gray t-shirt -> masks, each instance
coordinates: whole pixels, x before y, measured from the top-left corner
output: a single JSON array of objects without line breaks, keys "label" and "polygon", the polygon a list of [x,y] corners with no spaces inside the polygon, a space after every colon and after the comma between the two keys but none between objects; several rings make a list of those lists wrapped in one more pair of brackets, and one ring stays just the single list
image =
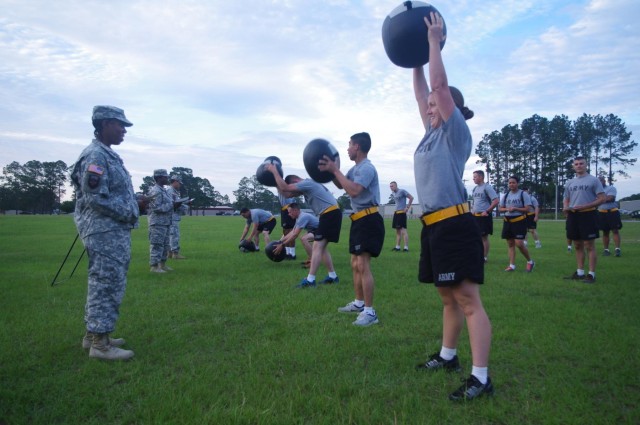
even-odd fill
[{"label": "gray t-shirt", "polygon": [[604,190],[599,180],[595,177],[588,174],[581,176],[577,176],[572,179],[566,184],[563,199],[569,200],[569,207],[570,209],[574,207],[591,203],[596,200],[598,193],[604,193]]},{"label": "gray t-shirt", "polygon": [[315,216],[309,213],[301,212],[297,219],[295,224],[295,228],[300,228],[312,233],[318,228],[319,224],[319,219]]},{"label": "gray t-shirt", "polygon": [[[510,191],[506,194],[501,203],[501,206],[507,208],[512,207],[517,208],[521,208],[532,205],[530,196],[525,192],[519,189],[514,193]],[[523,215],[524,213],[517,211],[510,212],[505,212],[504,215],[508,217],[515,217]]]},{"label": "gray t-shirt", "polygon": [[529,208],[529,212],[534,213],[535,213],[535,209],[539,207],[539,204],[536,198],[532,195],[530,195],[531,205]]},{"label": "gray t-shirt", "polygon": [[270,220],[274,216],[270,212],[260,209],[250,209],[250,213],[251,213],[250,217],[246,220],[246,224],[249,225],[253,222],[260,224],[264,223]]},{"label": "gray t-shirt", "polygon": [[466,191],[462,181],[463,171],[472,149],[472,139],[470,131],[460,111],[456,107],[448,121],[442,123],[439,128],[433,129],[429,126],[425,135],[414,153],[414,172],[418,197],[424,213],[429,213],[467,202]]},{"label": "gray t-shirt", "polygon": [[314,212],[317,216],[318,215],[327,208],[333,205],[337,205],[337,201],[325,186],[310,179],[305,179],[295,183],[297,190],[303,193],[306,202]]},{"label": "gray t-shirt", "polygon": [[615,200],[615,199],[617,195],[617,190],[615,187],[611,186],[607,186],[603,188],[605,195],[605,197],[613,196],[613,200],[610,202],[606,202],[602,204],[599,206],[599,210],[608,210],[613,208],[617,208],[617,204]]},{"label": "gray t-shirt", "polygon": [[491,185],[487,183],[483,183],[483,184],[475,186],[472,192],[473,204],[472,213],[480,213],[484,212],[488,210],[493,200],[497,199],[499,197]]},{"label": "gray t-shirt", "polygon": [[407,205],[406,201],[408,196],[410,195],[406,190],[398,188],[396,192],[392,192],[392,195],[395,201],[396,209],[396,211],[398,211],[406,209],[406,205]]},{"label": "gray t-shirt", "polygon": [[346,178],[360,185],[364,188],[357,197],[351,197],[351,205],[354,211],[356,212],[370,207],[379,205],[380,201],[380,191],[377,171],[369,159],[365,159],[351,168],[347,173]]}]

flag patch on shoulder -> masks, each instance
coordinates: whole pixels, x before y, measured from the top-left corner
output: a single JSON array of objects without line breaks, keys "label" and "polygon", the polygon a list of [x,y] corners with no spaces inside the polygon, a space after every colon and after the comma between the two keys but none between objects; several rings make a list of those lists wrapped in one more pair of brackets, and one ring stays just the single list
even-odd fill
[{"label": "flag patch on shoulder", "polygon": [[104,174],[104,170],[101,166],[93,164],[90,164],[87,171],[93,173],[100,175]]}]

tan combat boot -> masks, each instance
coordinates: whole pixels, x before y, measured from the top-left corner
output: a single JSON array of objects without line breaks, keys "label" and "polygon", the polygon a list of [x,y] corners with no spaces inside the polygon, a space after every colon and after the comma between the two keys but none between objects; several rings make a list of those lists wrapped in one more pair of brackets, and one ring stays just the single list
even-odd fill
[{"label": "tan combat boot", "polygon": [[173,271],[174,269],[169,266],[167,266],[165,262],[161,262],[159,265],[159,266],[162,270],[166,272],[167,271]]},{"label": "tan combat boot", "polygon": [[[87,331],[84,337],[83,336],[82,345],[83,349],[88,349],[92,346],[93,333]],[[125,340],[121,338],[113,338],[109,337],[109,342],[112,346],[119,347],[125,344]]]},{"label": "tan combat boot", "polygon": [[155,264],[150,266],[150,272],[159,273],[167,273],[163,269],[159,264]]},{"label": "tan combat boot", "polygon": [[186,257],[181,255],[178,251],[174,251],[170,253],[170,258],[177,259],[186,259]]},{"label": "tan combat boot", "polygon": [[105,333],[103,334],[92,334],[93,338],[89,353],[89,357],[105,360],[128,360],[134,356],[134,352],[130,350],[126,350],[113,346],[109,342],[109,335]]}]

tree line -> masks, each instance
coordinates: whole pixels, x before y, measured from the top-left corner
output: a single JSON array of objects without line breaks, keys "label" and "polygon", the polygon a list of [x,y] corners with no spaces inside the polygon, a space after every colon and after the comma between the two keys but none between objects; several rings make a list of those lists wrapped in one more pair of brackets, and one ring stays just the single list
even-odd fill
[{"label": "tree line", "polygon": [[[620,118],[612,114],[604,116],[584,114],[573,122],[564,115],[558,115],[550,119],[535,114],[518,124],[511,124],[483,136],[476,150],[489,180],[497,189],[505,194],[508,177],[514,175],[520,178],[520,186],[526,186],[534,193],[543,208],[554,208],[557,194],[562,195],[566,181],[574,176],[572,161],[575,156],[585,156],[592,175],[604,175],[612,184],[618,176],[627,178],[626,168],[636,163],[637,159],[630,156],[638,143],[630,139],[632,135]],[[19,210],[31,213],[48,214],[58,211],[73,212],[75,205],[75,193],[70,201],[61,201],[66,194],[66,185],[69,181],[70,167],[62,161],[46,162],[31,160],[22,165],[15,161],[3,167],[0,183],[0,210]],[[255,175],[242,178],[233,194],[236,200],[232,203],[227,195],[223,195],[205,178],[195,176],[189,167],[173,167],[169,175],[177,175],[182,179],[181,195],[193,198],[192,208],[202,208],[226,205],[238,209],[245,207],[276,211],[280,208],[278,199],[271,189],[258,182]],[[139,188],[140,193],[146,193],[155,183],[152,176],[146,176]],[[350,209],[349,197],[344,193],[337,199],[341,209]],[[303,199],[299,199],[302,207],[306,207]],[[394,202],[391,195],[389,201]]]},{"label": "tree line", "polygon": [[605,116],[584,114],[573,122],[564,115],[556,115],[550,120],[535,114],[520,124],[505,125],[501,130],[484,135],[475,152],[481,158],[477,163],[485,167],[489,180],[497,189],[505,194],[509,176],[517,176],[520,180],[520,187],[528,187],[536,196],[542,207],[553,208],[556,201],[556,192],[560,198],[564,190],[564,184],[575,175],[572,166],[573,157],[584,156],[592,175],[605,177],[610,184],[616,181],[616,176],[627,177],[626,168],[635,164],[637,159],[630,156],[638,144],[631,139],[632,133],[628,131],[621,119],[612,113]]}]

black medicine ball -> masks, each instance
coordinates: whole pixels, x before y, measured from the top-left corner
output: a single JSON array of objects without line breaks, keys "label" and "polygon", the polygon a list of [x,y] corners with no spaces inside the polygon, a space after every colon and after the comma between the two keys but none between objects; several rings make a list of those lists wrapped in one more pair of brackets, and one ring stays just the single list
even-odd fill
[{"label": "black medicine ball", "polygon": [[239,246],[239,250],[242,252],[255,252],[256,250],[255,242],[244,239],[240,242]]},{"label": "black medicine ball", "polygon": [[274,251],[275,248],[283,242],[279,241],[272,241],[267,245],[265,249],[265,253],[269,259],[275,262],[280,262],[284,260],[286,256],[286,251],[284,248],[280,250],[280,254],[275,254]]},{"label": "black medicine ball", "polygon": [[[399,6],[392,10],[383,22],[382,31],[382,38],[385,51],[392,63],[403,68],[415,68],[425,65],[429,60],[428,30],[423,18],[427,17],[430,21],[430,12],[439,13],[436,8],[429,4],[418,1],[406,1]],[[446,37],[446,22],[442,31]],[[444,47],[445,41],[441,41],[440,50]]]},{"label": "black medicine ball", "polygon": [[303,161],[306,171],[313,180],[319,183],[327,183],[333,180],[334,176],[333,174],[325,171],[320,171],[318,168],[318,162],[325,154],[336,162],[338,166],[340,165],[339,158],[339,154],[335,147],[329,142],[323,139],[314,139],[308,143],[303,152]]},{"label": "black medicine ball", "polygon": [[274,187],[277,186],[274,175],[265,168],[269,164],[274,164],[277,170],[281,177],[283,176],[282,164],[279,158],[275,156],[268,156],[264,161],[257,169],[256,174],[256,178],[258,182],[266,186]]}]

